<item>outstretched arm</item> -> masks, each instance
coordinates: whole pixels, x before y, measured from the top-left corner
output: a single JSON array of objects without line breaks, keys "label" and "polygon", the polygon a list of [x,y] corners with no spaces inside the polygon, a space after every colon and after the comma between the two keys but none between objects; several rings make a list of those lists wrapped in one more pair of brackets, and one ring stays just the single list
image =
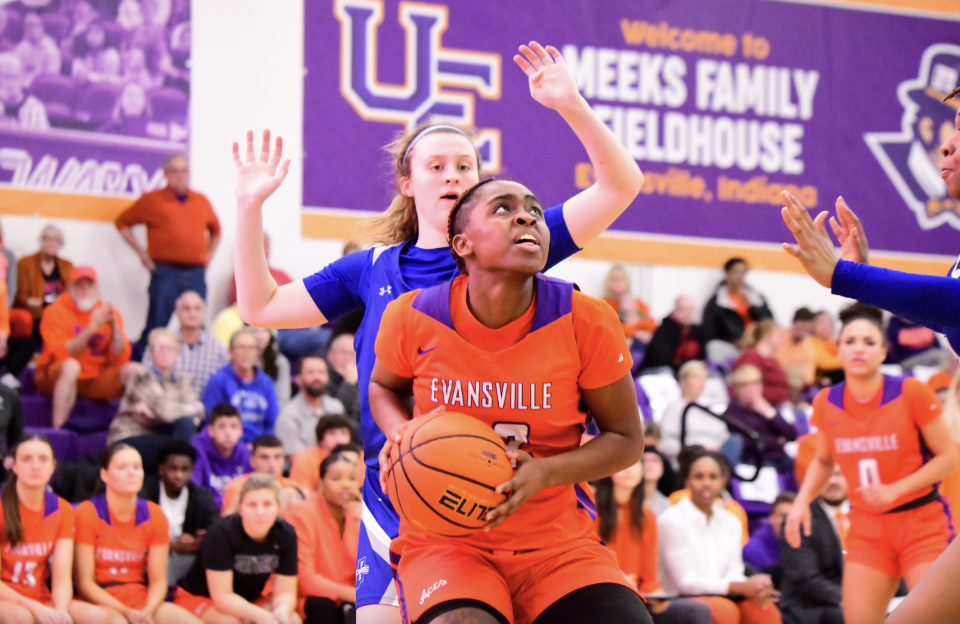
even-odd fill
[{"label": "outstretched arm", "polygon": [[238,217],[235,244],[234,270],[236,275],[238,307],[241,318],[251,325],[278,329],[306,327],[323,324],[327,321],[309,294],[302,280],[279,287],[269,272],[263,241],[262,211],[263,203],[278,188],[288,173],[290,160],[282,160],[282,137],[277,137],[274,149],[271,154],[270,132],[265,129],[259,158],[255,156],[252,131],[247,131],[245,163],[241,158],[238,143],[233,143],[233,159],[237,175],[236,186]]},{"label": "outstretched arm", "polygon": [[575,244],[581,248],[597,237],[613,223],[637,196],[644,183],[644,177],[636,162],[616,137],[594,113],[577,89],[575,82],[559,51],[553,46],[544,47],[535,41],[528,46],[520,46],[520,53],[513,58],[528,76],[532,97],[541,104],[558,112],[569,125],[583,145],[593,166],[596,183],[566,202],[563,209],[564,220]]}]

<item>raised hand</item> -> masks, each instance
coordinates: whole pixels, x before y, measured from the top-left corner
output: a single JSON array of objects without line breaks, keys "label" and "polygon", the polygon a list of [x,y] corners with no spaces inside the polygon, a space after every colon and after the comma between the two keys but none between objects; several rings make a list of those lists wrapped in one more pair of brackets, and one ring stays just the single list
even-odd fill
[{"label": "raised hand", "polygon": [[528,76],[531,95],[536,101],[548,108],[559,111],[575,104],[581,98],[575,82],[559,51],[553,46],[544,47],[535,41],[528,46],[522,45],[519,49],[522,54],[515,55],[514,60]]},{"label": "raised hand", "polygon": [[847,205],[842,197],[838,197],[836,202],[837,218],[831,217],[830,222],[833,231],[841,245],[840,257],[847,261],[869,264],[868,253],[868,243],[859,219]]},{"label": "raised hand", "polygon": [[282,160],[282,138],[277,136],[272,154],[270,143],[270,130],[264,130],[259,158],[255,157],[253,131],[247,131],[245,163],[240,157],[239,146],[235,141],[232,147],[234,165],[237,174],[235,192],[239,206],[261,205],[281,184],[289,171],[290,159]]},{"label": "raised hand", "polygon": [[804,206],[786,190],[780,194],[786,206],[782,210],[782,218],[796,239],[797,245],[784,243],[783,248],[792,256],[798,259],[807,273],[823,286],[829,288],[832,283],[832,276],[840,258],[826,230],[825,223],[828,213],[822,212],[813,220]]}]

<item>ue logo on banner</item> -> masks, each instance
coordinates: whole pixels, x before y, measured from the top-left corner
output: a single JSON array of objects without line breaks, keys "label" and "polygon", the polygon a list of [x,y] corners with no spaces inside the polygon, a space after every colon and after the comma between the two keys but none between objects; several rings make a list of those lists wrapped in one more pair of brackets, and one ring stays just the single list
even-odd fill
[{"label": "ue logo on banner", "polygon": [[900,83],[897,90],[898,99],[904,108],[900,132],[876,132],[864,134],[865,141],[902,198],[916,215],[919,225],[924,229],[931,229],[946,223],[960,230],[960,203],[949,196],[940,171],[942,159],[938,149],[954,132],[956,114],[960,101],[955,98],[945,103],[941,99],[960,84],[960,45],[936,44],[927,48],[921,59],[917,78]]},{"label": "ue logo on banner", "polygon": [[[341,93],[364,120],[404,124],[409,131],[424,119],[466,126],[474,126],[475,96],[471,93],[442,89],[451,87],[473,91],[484,99],[499,99],[501,94],[501,58],[499,54],[443,48],[441,38],[448,25],[448,10],[447,6],[406,2],[400,2],[398,19],[405,33],[405,83],[400,85],[381,84],[377,79],[378,40],[377,29],[384,16],[383,0],[335,0],[334,12],[341,25]],[[500,131],[495,129],[483,129],[478,132],[475,143],[481,155],[484,171],[495,174],[500,169]]]}]

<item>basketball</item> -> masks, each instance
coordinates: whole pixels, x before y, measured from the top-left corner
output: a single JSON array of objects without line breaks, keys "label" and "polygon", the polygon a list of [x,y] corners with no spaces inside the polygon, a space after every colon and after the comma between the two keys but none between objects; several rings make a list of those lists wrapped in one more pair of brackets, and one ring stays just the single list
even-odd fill
[{"label": "basketball", "polygon": [[388,494],[396,510],[413,525],[427,533],[444,537],[465,537],[484,527],[486,512],[502,503],[506,496],[495,492],[495,488],[509,479],[514,474],[511,462],[506,455],[507,449],[501,437],[478,419],[460,413],[444,412],[416,418],[406,430],[400,443],[394,447],[391,456],[391,470],[387,483]]}]

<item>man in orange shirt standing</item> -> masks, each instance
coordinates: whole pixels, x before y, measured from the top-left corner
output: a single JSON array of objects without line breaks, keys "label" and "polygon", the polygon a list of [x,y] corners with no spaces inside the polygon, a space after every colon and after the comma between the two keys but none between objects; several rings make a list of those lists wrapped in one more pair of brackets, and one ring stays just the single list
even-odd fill
[{"label": "man in orange shirt standing", "polygon": [[[119,216],[115,223],[123,238],[137,253],[145,267],[152,273],[149,288],[149,305],[145,327],[136,346],[138,355],[143,351],[147,337],[152,329],[167,325],[174,311],[177,298],[185,291],[196,291],[205,301],[206,295],[205,268],[215,250],[220,238],[219,221],[206,197],[189,189],[189,164],[184,154],[174,154],[166,158],[164,169],[168,184],[165,188],[147,193]],[[132,232],[132,226],[142,224],[147,227],[147,248],[143,248]]]},{"label": "man in orange shirt standing", "polygon": [[45,309],[41,320],[40,329],[44,347],[37,366],[36,383],[39,392],[48,396],[53,395],[53,428],[60,428],[66,422],[78,396],[96,400],[107,400],[121,397],[125,383],[136,373],[139,364],[130,363],[131,346],[125,336],[120,312],[110,304],[100,299],[95,269],[88,266],[77,266],[71,273],[67,290]]}]

